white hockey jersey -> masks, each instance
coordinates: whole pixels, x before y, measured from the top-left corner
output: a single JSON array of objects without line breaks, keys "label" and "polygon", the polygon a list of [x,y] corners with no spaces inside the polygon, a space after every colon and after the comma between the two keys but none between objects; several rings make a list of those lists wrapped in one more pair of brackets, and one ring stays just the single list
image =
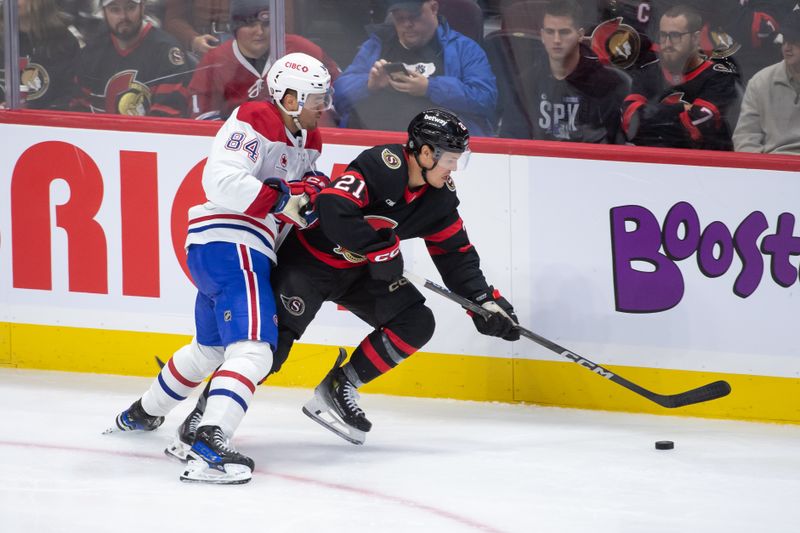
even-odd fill
[{"label": "white hockey jersey", "polygon": [[275,250],[278,233],[278,221],[269,212],[278,197],[277,192],[263,183],[266,178],[277,177],[289,182],[299,180],[307,172],[315,169],[315,163],[321,152],[321,137],[318,130],[301,130],[302,136],[296,137],[286,129],[279,110],[274,104],[265,102],[248,102],[235,110],[216,135],[203,174],[202,183],[208,202],[189,208],[189,224],[186,246],[220,241],[243,244],[268,256],[273,262],[277,262]]}]

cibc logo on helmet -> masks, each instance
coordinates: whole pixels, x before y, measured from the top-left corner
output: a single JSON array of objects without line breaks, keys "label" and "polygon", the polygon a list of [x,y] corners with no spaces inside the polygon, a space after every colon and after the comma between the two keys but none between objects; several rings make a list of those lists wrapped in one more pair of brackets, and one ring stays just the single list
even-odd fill
[{"label": "cibc logo on helmet", "polygon": [[305,73],[309,71],[309,70],[308,66],[288,61],[284,63],[286,67],[293,70],[297,70]]}]

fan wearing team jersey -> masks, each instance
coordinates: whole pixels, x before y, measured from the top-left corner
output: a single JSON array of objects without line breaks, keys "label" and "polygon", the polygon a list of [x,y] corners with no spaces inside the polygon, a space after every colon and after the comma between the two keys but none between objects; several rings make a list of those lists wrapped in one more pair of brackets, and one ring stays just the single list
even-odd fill
[{"label": "fan wearing team jersey", "polygon": [[658,38],[660,46],[659,56],[662,73],[662,91],[650,95],[635,82],[631,94],[626,97],[622,109],[622,127],[628,140],[637,145],[724,150],[733,150],[732,132],[736,124],[743,89],[735,65],[724,60],[706,59],[700,52],[700,34],[702,19],[697,11],[687,6],[676,6],[667,10],[660,18]]},{"label": "fan wearing team jersey", "polygon": [[[200,119],[227,119],[233,109],[245,102],[253,100],[270,100],[266,85],[266,76],[271,66],[270,57],[270,16],[268,0],[230,0],[230,25],[235,38],[209,50],[202,58],[189,84],[189,91],[191,95],[191,116]],[[285,39],[286,53],[304,53],[322,62],[328,70],[333,80],[339,75],[339,67],[320,47],[300,35],[286,34]]]},{"label": "fan wearing team jersey", "polygon": [[203,174],[202,185],[208,201],[188,209],[187,262],[192,278],[198,290],[195,303],[195,339],[174,354],[142,397],[117,416],[114,431],[152,430],[218,366],[209,383],[209,394],[202,414],[192,420],[191,440],[177,439],[166,452],[190,462],[180,478],[184,481],[230,484],[249,482],[255,462],[235,449],[229,441],[245,415],[258,384],[271,370],[278,341],[275,299],[269,283],[277,258],[275,250],[280,221],[306,228],[317,216],[307,206],[328,180],[316,172],[314,165],[321,152],[321,137],[316,126],[322,113],[331,103],[330,76],[323,64],[308,55],[296,53],[278,59],[268,73],[268,86],[274,102],[249,102],[238,108],[216,133]]},{"label": "fan wearing team jersey", "polygon": [[79,93],[70,106],[72,110],[99,113],[142,116],[183,117],[188,116],[188,95],[186,84],[190,76],[184,53],[174,37],[144,20],[145,3],[141,0],[102,0],[102,9],[107,31],[100,34],[83,48],[78,62],[76,79],[79,87]]}]

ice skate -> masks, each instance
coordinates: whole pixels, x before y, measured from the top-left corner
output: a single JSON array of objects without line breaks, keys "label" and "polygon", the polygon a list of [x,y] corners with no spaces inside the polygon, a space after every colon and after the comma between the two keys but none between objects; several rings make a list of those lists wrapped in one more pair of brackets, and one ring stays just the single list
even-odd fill
[{"label": "ice skate", "polygon": [[201,400],[202,406],[199,404],[195,407],[177,429],[175,437],[173,441],[163,452],[168,456],[174,458],[182,462],[186,463],[189,459],[188,455],[197,434],[197,429],[202,418],[205,405],[205,401]]},{"label": "ice skate", "polygon": [[315,389],[314,396],[302,409],[305,414],[320,424],[349,442],[359,445],[364,443],[366,434],[371,428],[372,424],[366,417],[364,412],[357,404],[359,396],[355,386],[346,378],[340,366],[346,357],[345,349],[340,348],[339,355],[334,366],[321,383]]},{"label": "ice skate", "polygon": [[242,484],[250,481],[254,467],[254,461],[250,458],[241,454],[234,449],[225,435],[218,426],[201,426],[197,432],[196,438],[188,454],[188,463],[186,469],[180,477],[180,481],[219,484]]},{"label": "ice skate", "polygon": [[126,410],[119,414],[116,418],[116,426],[109,428],[102,433],[107,434],[125,431],[152,431],[159,427],[164,421],[164,416],[152,416],[147,414],[144,410],[141,404],[141,398],[135,402]]}]

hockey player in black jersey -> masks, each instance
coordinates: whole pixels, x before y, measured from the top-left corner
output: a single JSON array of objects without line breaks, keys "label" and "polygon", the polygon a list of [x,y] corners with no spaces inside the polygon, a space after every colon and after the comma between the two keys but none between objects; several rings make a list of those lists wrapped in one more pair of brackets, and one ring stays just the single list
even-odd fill
[{"label": "hockey player in black jersey", "polygon": [[357,389],[395,367],[427,343],[434,331],[434,318],[421,293],[403,277],[403,262],[399,241],[416,237],[424,238],[429,252],[447,287],[494,312],[490,321],[473,315],[478,332],[511,340],[519,339],[513,306],[487,283],[479,265],[479,256],[468,237],[457,209],[459,203],[451,173],[469,158],[468,132],[457,116],[443,110],[431,109],[418,114],[409,124],[407,145],[394,144],[377,146],[361,153],[317,198],[320,226],[293,234],[281,250],[281,264],[274,282],[279,318],[279,354],[286,356],[293,341],[301,336],[324,301],[335,301],[375,328],[352,353],[349,362],[340,367],[345,354],[343,349],[332,370],[315,390],[314,398],[302,409],[309,416],[352,443],[362,444],[371,425],[357,403]]}]

